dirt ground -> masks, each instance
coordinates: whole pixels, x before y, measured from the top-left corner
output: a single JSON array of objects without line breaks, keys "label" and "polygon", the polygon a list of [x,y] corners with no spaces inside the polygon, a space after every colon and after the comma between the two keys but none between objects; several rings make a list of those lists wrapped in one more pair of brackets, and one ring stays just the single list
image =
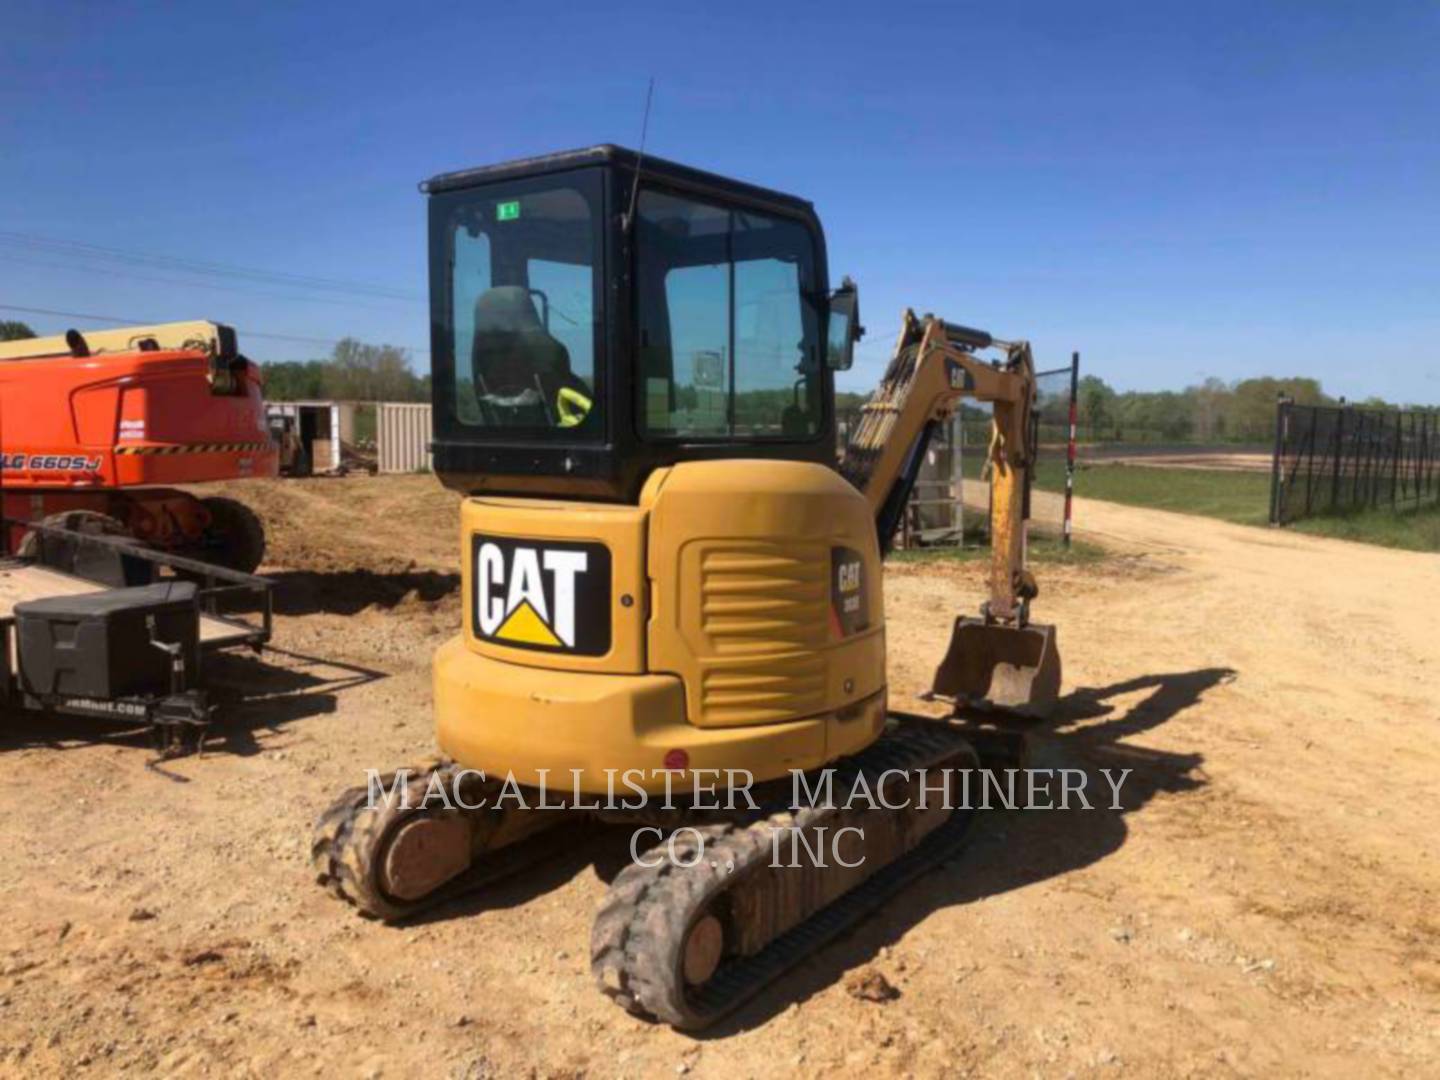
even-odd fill
[{"label": "dirt ground", "polygon": [[[422,758],[430,749],[428,657],[458,626],[455,501],[427,477],[259,482],[233,486],[266,516],[281,597],[275,652],[217,665],[216,674],[237,702],[206,753],[149,769],[146,739],[97,724],[7,716],[1,725],[0,1075],[115,1073],[248,1076],[806,1076],[861,1069],[880,1075],[1082,1076],[1435,1075],[1440,1057],[1440,812],[1440,559],[1079,500],[1079,530],[1118,552],[1099,565],[1046,570],[1036,616],[1059,624],[1067,693],[1060,715],[1037,733],[1038,764],[1131,769],[1119,811],[995,812],[982,820],[966,853],[918,882],[872,922],[821,952],[716,1032],[697,1040],[626,1017],[592,988],[586,955],[591,918],[615,864],[615,837],[600,837],[548,870],[400,929],[365,922],[313,885],[306,858],[310,821],[339,789],[363,781],[363,770]],[[893,566],[886,581],[894,704],[911,708],[945,645],[952,615],[979,602],[982,567]],[[880,1003],[849,992],[846,982],[879,973],[899,994]]]},{"label": "dirt ground", "polygon": [[1146,453],[1126,454],[1116,448],[1107,448],[1106,452],[1082,454],[1082,459],[1092,464],[1121,465],[1174,469],[1178,468],[1214,471],[1270,472],[1272,468],[1272,453],[1263,451],[1215,449],[1169,450]]}]

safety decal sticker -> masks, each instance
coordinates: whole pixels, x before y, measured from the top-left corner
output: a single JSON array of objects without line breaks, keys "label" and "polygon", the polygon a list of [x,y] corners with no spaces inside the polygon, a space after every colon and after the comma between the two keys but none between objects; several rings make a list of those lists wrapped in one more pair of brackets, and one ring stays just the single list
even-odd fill
[{"label": "safety decal sticker", "polygon": [[275,444],[268,442],[231,442],[227,443],[198,443],[134,446],[116,446],[115,454],[129,456],[152,455],[167,455],[192,453],[239,452],[249,452],[273,449]]}]

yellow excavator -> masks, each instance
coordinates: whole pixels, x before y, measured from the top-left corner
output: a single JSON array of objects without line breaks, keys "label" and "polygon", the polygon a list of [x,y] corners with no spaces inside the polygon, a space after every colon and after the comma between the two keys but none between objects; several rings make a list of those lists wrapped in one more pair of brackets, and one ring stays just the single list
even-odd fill
[{"label": "yellow excavator", "polygon": [[[1012,713],[1042,714],[1059,696],[1060,667],[1053,629],[1028,622],[1036,585],[1023,564],[1035,384],[1030,346],[907,311],[887,372],[837,462],[834,375],[850,366],[860,327],[857,288],[848,280],[830,289],[821,224],[808,201],[608,145],[438,176],[422,185],[429,207],[435,471],[464,495],[460,526],[464,629],[434,657],[434,706],[440,759],[345,792],[318,820],[312,849],[319,880],[369,916],[396,921],[527,867],[575,841],[577,817],[650,828],[652,844],[613,879],[592,930],[592,969],[602,990],[629,1010],[687,1030],[706,1027],[857,921],[962,842],[971,816],[954,792],[955,776],[985,760],[1014,761]],[[932,688],[955,712],[941,721],[898,712],[888,704],[881,566],[932,433],[964,398],[992,403],[992,572],[980,616],[958,619]]]}]

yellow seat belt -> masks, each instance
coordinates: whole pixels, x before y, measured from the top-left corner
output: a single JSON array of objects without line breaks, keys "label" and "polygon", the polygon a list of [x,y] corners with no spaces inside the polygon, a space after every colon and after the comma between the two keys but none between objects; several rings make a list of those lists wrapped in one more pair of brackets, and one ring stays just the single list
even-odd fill
[{"label": "yellow seat belt", "polygon": [[587,416],[593,405],[592,399],[576,389],[563,387],[557,392],[556,407],[559,427],[566,428],[578,426]]}]

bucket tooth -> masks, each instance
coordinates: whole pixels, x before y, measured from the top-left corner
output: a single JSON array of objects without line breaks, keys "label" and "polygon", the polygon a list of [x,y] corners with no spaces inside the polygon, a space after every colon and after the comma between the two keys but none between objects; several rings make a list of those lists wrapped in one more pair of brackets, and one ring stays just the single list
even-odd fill
[{"label": "bucket tooth", "polygon": [[936,671],[931,693],[963,703],[984,703],[1039,719],[1049,715],[1058,698],[1062,671],[1054,627],[1046,625],[1010,626],[962,616],[956,620],[948,652]]}]

